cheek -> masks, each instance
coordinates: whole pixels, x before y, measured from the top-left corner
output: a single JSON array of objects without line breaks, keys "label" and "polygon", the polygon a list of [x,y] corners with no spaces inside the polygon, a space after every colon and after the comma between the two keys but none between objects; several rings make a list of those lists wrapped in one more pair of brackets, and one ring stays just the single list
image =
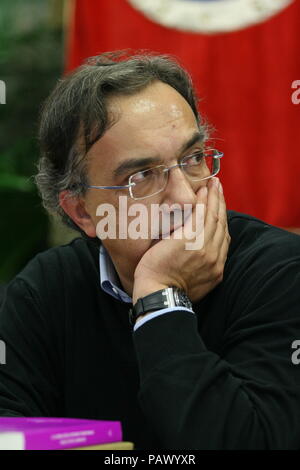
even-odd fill
[{"label": "cheek", "polygon": [[[208,180],[204,180],[202,181],[193,181],[192,180],[191,185],[195,193],[196,194],[199,190],[202,187],[206,186],[208,184]],[[209,176],[209,172],[208,174],[205,176]]]},{"label": "cheek", "polygon": [[153,233],[158,232],[157,221],[152,218],[155,211],[150,210],[155,206],[159,207],[162,202],[158,194],[156,198],[151,198],[151,202],[146,200],[136,201],[131,199],[126,196],[115,196],[109,200],[91,199],[89,202],[90,215],[93,219],[97,232],[97,236],[110,246],[113,250],[118,252],[120,256],[123,250],[123,256],[127,257],[127,252],[129,257],[139,257],[148,250],[152,242],[151,231],[151,220],[153,223],[154,229]]},{"label": "cheek", "polygon": [[107,214],[111,214],[116,213],[116,204],[113,198],[109,194],[110,198],[105,192],[107,190],[96,189],[92,189],[88,195],[85,200],[85,206],[88,213],[92,219],[96,226]]},{"label": "cheek", "polygon": [[[150,228],[150,224],[148,219],[149,207],[144,204],[138,203],[125,197],[118,199],[114,208],[114,215],[110,219],[115,226],[110,234],[115,235],[115,239],[111,238],[103,240],[103,244],[108,247],[109,251],[114,254],[116,260],[117,260],[123,264],[127,262],[131,265],[137,264],[145,252],[149,249],[151,242],[149,234]],[[145,238],[137,238],[141,233]]]},{"label": "cheek", "polygon": [[85,206],[86,210],[93,219],[96,217],[96,212],[98,204],[102,202],[100,201],[99,200],[99,195],[95,192],[98,190],[92,189],[91,188],[85,197]]},{"label": "cheek", "polygon": [[149,248],[149,241],[140,239],[136,240],[126,239],[107,239],[102,242],[104,246],[110,254],[116,266],[120,266],[123,265],[128,272],[133,274],[135,268],[138,263],[142,257]]},{"label": "cheek", "polygon": [[[146,239],[150,231],[150,225],[151,205],[157,201],[151,201],[151,204],[146,200],[133,200],[129,198],[124,197],[120,197],[117,206],[116,205],[117,222],[120,234],[126,233],[126,238],[134,239],[134,235],[130,236],[135,233],[141,233]],[[137,242],[140,240],[138,239],[132,240]]]}]

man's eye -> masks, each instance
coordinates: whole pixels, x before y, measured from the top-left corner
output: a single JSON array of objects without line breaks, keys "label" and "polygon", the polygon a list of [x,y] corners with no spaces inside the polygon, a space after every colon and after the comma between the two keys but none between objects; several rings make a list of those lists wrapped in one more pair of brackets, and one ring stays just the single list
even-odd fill
[{"label": "man's eye", "polygon": [[146,176],[144,172],[141,172],[134,174],[132,178],[132,180],[136,183],[143,181],[143,180],[148,177]]},{"label": "man's eye", "polygon": [[130,174],[129,174],[119,183],[117,184],[123,185],[127,185],[129,181],[134,182],[142,181],[144,178],[142,174],[142,171],[139,171],[141,172]]},{"label": "man's eye", "polygon": [[151,169],[146,169],[148,170],[141,171],[133,175],[132,176],[131,180],[135,183],[139,183],[143,181],[147,180],[153,177],[154,175],[154,171]]},{"label": "man's eye", "polygon": [[193,165],[201,163],[204,157],[204,155],[203,151],[199,151],[190,156],[185,159],[185,163],[189,165]]}]

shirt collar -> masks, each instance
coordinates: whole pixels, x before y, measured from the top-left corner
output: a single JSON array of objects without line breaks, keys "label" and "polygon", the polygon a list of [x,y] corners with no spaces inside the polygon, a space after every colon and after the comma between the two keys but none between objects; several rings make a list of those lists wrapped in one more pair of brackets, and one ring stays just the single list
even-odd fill
[{"label": "shirt collar", "polygon": [[101,242],[99,252],[99,262],[100,282],[101,288],[107,293],[111,295],[115,298],[124,302],[128,303],[132,303],[132,298],[128,296],[128,294],[121,289],[120,284],[116,270],[110,257],[106,249]]}]

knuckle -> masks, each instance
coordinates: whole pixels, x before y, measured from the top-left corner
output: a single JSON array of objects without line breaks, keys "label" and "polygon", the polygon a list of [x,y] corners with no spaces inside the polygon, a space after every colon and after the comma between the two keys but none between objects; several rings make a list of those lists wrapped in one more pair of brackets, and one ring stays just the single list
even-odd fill
[{"label": "knuckle", "polygon": [[214,253],[207,253],[206,258],[206,263],[209,267],[214,268],[215,268],[215,267],[217,260],[217,255]]},{"label": "knuckle", "polygon": [[216,267],[215,272],[215,277],[218,282],[221,282],[223,280],[224,272],[224,267],[219,265],[219,266]]},{"label": "knuckle", "polygon": [[200,261],[203,263],[206,257],[206,251],[205,247],[202,247],[199,251],[198,249],[197,255]]},{"label": "knuckle", "polygon": [[212,214],[213,221],[216,223],[220,222],[219,221],[219,217],[218,213],[214,212]]},{"label": "knuckle", "polygon": [[228,231],[228,227],[227,220],[223,218],[220,218],[220,222],[223,228],[225,233],[229,232]]},{"label": "knuckle", "polygon": [[225,228],[225,237],[227,241],[230,241],[231,239],[228,229],[227,225]]}]

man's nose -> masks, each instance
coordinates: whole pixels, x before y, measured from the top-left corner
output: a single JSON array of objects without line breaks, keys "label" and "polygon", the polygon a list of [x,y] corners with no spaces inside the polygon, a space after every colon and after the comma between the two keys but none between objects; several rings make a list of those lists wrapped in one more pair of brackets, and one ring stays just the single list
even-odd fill
[{"label": "man's nose", "polygon": [[197,199],[195,189],[195,185],[198,182],[193,182],[188,180],[186,175],[183,172],[180,167],[176,167],[169,170],[168,181],[165,191],[164,198],[164,202],[171,205],[175,203],[180,204],[183,209],[185,204],[190,204],[195,205]]}]

